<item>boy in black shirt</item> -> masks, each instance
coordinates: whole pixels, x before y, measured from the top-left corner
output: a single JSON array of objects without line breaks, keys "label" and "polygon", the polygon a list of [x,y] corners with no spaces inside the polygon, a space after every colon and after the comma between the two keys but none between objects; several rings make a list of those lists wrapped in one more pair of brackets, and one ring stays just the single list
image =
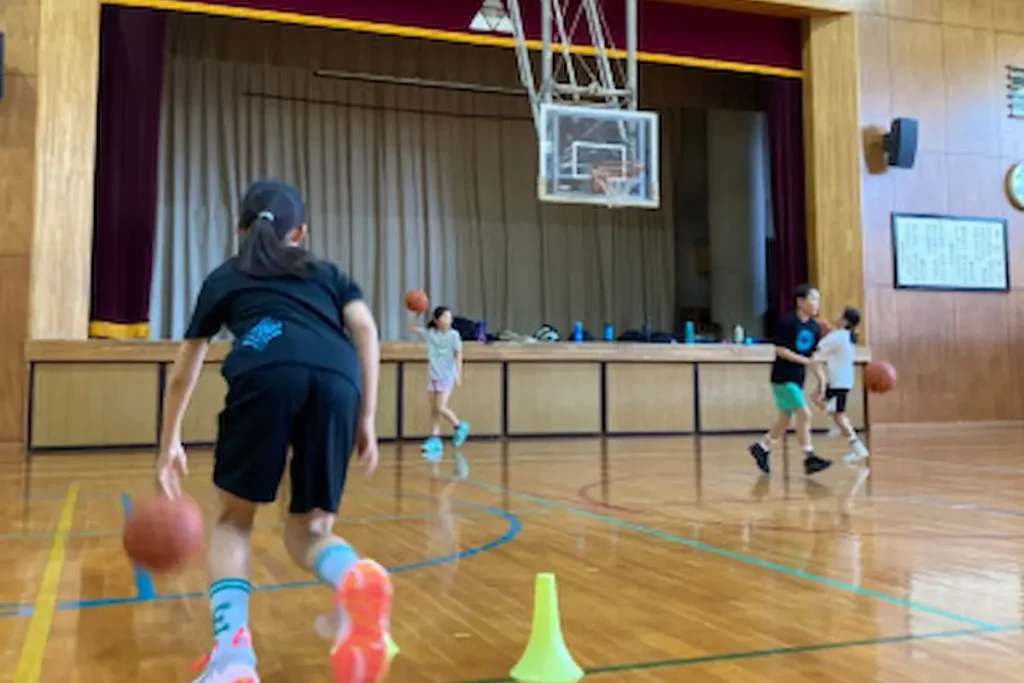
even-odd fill
[{"label": "boy in black shirt", "polygon": [[303,200],[296,189],[279,181],[258,181],[249,187],[241,208],[239,255],[216,269],[204,282],[192,319],[169,377],[164,402],[157,478],[165,495],[180,496],[179,472],[185,472],[185,453],[181,443],[181,423],[208,349],[210,339],[226,326],[236,340],[221,369],[229,388],[219,420],[213,477],[221,507],[208,544],[209,594],[215,644],[196,683],[259,683],[248,618],[251,587],[247,576],[251,532],[258,505],[275,500],[291,447],[291,504],[283,541],[293,560],[334,588],[331,614],[336,617],[337,635],[330,661],[337,681],[379,681],[387,673],[387,633],[392,591],[389,574],[379,564],[362,558],[332,530],[353,448],[370,474],[378,464],[375,418],[379,372],[379,347],[376,324],[358,286],[330,263],[315,260],[300,245],[306,234]]},{"label": "boy in black shirt", "polygon": [[806,368],[810,366],[818,382],[818,394],[823,397],[826,381],[822,364],[811,359],[822,336],[820,325],[813,319],[819,308],[820,293],[813,286],[805,284],[796,288],[795,311],[782,319],[777,326],[774,341],[776,356],[772,366],[771,381],[778,417],[764,439],[750,446],[749,451],[761,471],[766,474],[770,472],[769,456],[772,442],[782,439],[791,421],[795,419],[795,430],[804,454],[804,468],[807,476],[831,467],[831,461],[815,455],[811,441],[810,429],[811,413],[804,397],[803,389]]}]

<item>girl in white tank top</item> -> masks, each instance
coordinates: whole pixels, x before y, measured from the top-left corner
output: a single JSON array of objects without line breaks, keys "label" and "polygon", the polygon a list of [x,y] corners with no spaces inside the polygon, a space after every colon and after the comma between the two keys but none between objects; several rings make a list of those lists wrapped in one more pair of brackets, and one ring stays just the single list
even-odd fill
[{"label": "girl in white tank top", "polygon": [[867,458],[870,453],[860,440],[846,413],[846,402],[855,382],[855,345],[857,340],[856,329],[862,319],[858,310],[848,305],[835,320],[833,329],[819,342],[818,355],[827,363],[828,384],[826,391],[827,410],[839,431],[848,440],[850,449],[844,457],[847,462],[852,463]]}]

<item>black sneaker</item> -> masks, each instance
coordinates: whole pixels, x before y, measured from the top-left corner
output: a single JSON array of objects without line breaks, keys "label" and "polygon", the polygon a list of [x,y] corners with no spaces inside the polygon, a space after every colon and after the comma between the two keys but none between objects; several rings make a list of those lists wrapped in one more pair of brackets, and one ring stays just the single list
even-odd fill
[{"label": "black sneaker", "polygon": [[750,454],[754,459],[758,467],[763,473],[768,474],[770,473],[770,466],[769,461],[770,451],[759,443],[754,443],[748,449]]},{"label": "black sneaker", "polygon": [[804,466],[805,474],[809,476],[827,469],[832,465],[832,461],[818,456],[811,452],[805,454]]}]

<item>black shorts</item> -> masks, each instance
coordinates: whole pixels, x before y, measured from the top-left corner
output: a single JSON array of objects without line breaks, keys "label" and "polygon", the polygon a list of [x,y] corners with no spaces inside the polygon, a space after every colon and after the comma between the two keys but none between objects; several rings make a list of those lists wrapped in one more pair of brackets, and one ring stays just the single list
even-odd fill
[{"label": "black shorts", "polygon": [[247,372],[230,380],[225,406],[219,417],[213,480],[217,487],[253,503],[273,503],[282,480],[290,446],[292,450],[290,512],[300,514],[319,509],[332,513],[337,512],[355,439],[360,403],[360,391],[349,379],[336,373],[295,365],[275,365]]},{"label": "black shorts", "polygon": [[827,403],[827,408],[829,413],[846,413],[847,397],[850,389],[840,389],[829,387],[826,389],[825,396]]}]

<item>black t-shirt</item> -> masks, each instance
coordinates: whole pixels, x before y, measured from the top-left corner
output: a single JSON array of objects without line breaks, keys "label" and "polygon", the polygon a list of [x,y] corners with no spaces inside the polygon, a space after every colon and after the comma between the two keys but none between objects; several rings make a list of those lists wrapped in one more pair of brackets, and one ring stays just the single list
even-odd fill
[{"label": "black t-shirt", "polygon": [[330,262],[317,262],[307,278],[291,276],[260,278],[249,276],[237,268],[235,259],[231,259],[212,272],[204,282],[189,326],[184,337],[190,339],[209,339],[226,326],[234,337],[233,347],[221,368],[226,380],[257,368],[278,364],[297,364],[334,371],[351,379],[357,387],[361,387],[360,369],[356,352],[344,328],[342,314],[344,306],[363,297],[360,288]]},{"label": "black t-shirt", "polygon": [[[773,340],[775,346],[784,348],[806,357],[811,357],[816,350],[822,335],[820,326],[814,319],[803,321],[795,314],[789,314],[778,323]],[[806,366],[776,357],[772,365],[771,382],[775,384],[793,383],[803,386],[805,377]]]}]

